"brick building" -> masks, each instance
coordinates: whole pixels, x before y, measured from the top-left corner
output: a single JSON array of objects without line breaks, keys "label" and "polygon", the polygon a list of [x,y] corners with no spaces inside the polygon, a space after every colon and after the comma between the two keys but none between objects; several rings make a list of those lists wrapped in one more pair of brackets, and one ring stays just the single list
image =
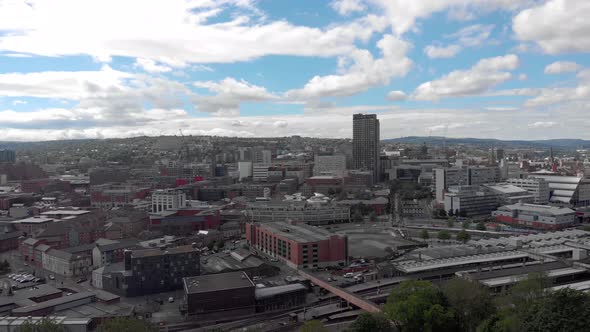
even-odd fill
[{"label": "brick building", "polygon": [[313,227],[303,224],[292,224],[284,222],[262,224],[256,223],[250,223],[246,224],[246,238],[249,244],[261,252],[278,259],[285,261],[286,264],[295,268],[308,268],[341,264],[347,263],[348,253],[348,240],[346,236],[334,234],[322,229]]}]

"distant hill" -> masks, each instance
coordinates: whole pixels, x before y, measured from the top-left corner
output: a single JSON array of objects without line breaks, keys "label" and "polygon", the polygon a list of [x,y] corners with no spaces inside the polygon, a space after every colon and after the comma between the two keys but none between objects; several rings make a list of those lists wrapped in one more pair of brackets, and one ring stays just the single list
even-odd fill
[{"label": "distant hill", "polygon": [[[520,148],[518,147],[529,148],[533,147],[538,148],[542,148],[553,147],[565,149],[571,149],[590,148],[590,140],[574,139],[561,139],[539,140],[506,140],[490,139],[468,138],[446,138],[446,145],[456,145],[460,144],[473,145],[484,147],[491,147]],[[414,144],[443,145],[445,141],[445,137],[435,136],[428,137],[424,136],[410,136],[398,138],[382,140],[385,142],[399,143]]]}]

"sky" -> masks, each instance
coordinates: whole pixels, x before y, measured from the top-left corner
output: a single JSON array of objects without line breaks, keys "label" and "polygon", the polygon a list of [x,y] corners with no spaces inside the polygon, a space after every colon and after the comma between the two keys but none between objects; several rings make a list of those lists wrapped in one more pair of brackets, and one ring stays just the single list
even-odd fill
[{"label": "sky", "polygon": [[381,139],[408,136],[435,136],[513,139],[590,138],[590,19],[590,0],[265,0],[0,0],[0,140],[21,141],[167,135],[210,135],[252,137],[300,136],[345,138],[352,136],[352,113],[376,113],[381,121]]}]

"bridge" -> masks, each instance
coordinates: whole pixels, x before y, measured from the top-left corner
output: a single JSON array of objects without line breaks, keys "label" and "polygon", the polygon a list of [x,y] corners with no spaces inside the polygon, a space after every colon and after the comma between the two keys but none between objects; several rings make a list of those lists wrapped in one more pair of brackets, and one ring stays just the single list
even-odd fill
[{"label": "bridge", "polygon": [[298,270],[298,273],[304,278],[309,280],[313,283],[337,296],[346,301],[368,312],[373,313],[381,313],[382,309],[374,303],[363,298],[362,297],[344,289],[331,284],[320,278],[311,273],[302,270]]}]

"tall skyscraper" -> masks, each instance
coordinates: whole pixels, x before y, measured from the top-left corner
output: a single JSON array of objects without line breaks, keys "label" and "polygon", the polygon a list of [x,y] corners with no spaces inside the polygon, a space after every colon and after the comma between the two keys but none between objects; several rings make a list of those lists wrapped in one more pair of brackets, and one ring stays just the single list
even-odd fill
[{"label": "tall skyscraper", "polygon": [[2,149],[0,149],[0,162],[4,163],[5,162],[10,163],[14,163],[16,160],[16,155],[14,150]]},{"label": "tall skyscraper", "polygon": [[380,145],[380,125],[376,115],[374,114],[353,114],[353,168],[360,170],[372,170],[375,182],[378,182],[380,174],[379,169]]}]

